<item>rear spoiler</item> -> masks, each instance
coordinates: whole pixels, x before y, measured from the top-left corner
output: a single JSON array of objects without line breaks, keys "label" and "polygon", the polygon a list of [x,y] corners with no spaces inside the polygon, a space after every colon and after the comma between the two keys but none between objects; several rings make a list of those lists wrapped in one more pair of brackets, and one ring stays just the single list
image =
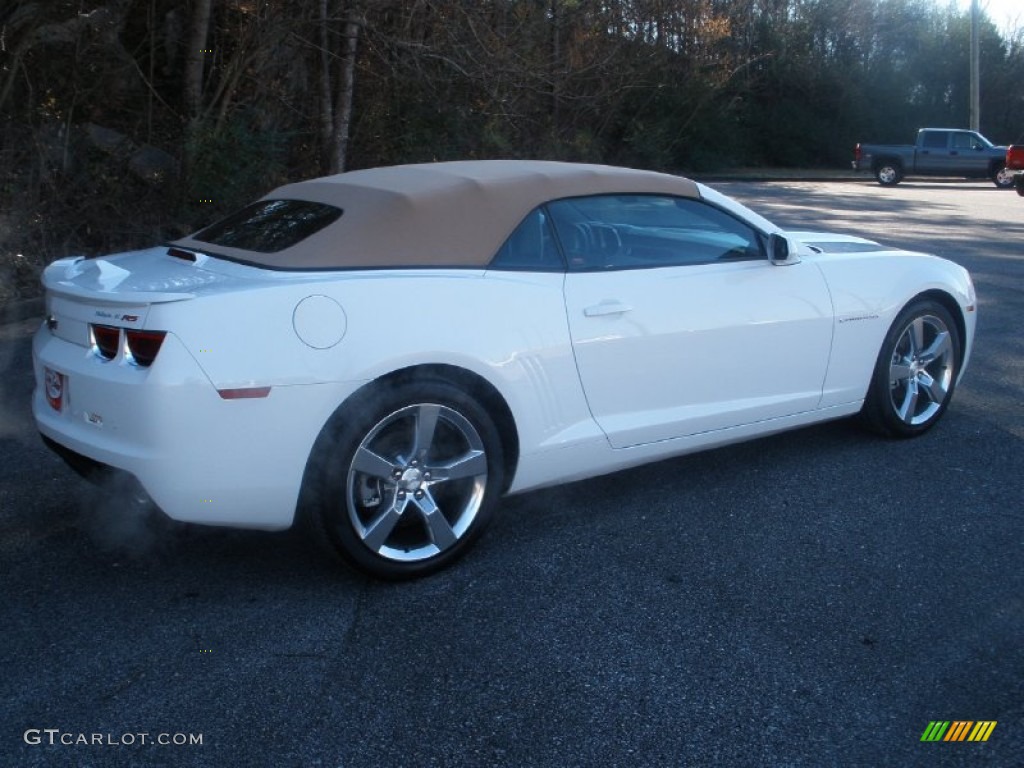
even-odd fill
[{"label": "rear spoiler", "polygon": [[91,303],[115,306],[122,305],[141,305],[174,302],[195,298],[195,294],[183,292],[124,290],[117,287],[129,276],[130,272],[104,259],[88,259],[82,256],[64,258],[51,263],[42,273],[42,284],[49,293],[70,298],[86,300]]}]

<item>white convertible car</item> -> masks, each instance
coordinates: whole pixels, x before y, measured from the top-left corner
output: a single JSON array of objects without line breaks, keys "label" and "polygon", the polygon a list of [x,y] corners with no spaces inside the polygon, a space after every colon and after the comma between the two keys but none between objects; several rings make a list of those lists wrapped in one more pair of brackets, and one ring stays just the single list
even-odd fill
[{"label": "white convertible car", "polygon": [[178,521],[279,530],[306,519],[354,566],[383,578],[406,578],[433,572],[461,555],[483,530],[501,496],[605,473],[642,463],[858,413],[876,429],[898,438],[919,435],[940,420],[969,358],[976,322],[975,292],[967,271],[949,261],[848,236],[784,231],[707,186],[674,176],[610,167],[546,162],[482,161],[401,166],[360,171],[288,185],[190,237],[165,246],[104,257],[61,259],[44,271],[47,317],[34,340],[34,416],[47,443],[87,476],[126,475],[165,513]]}]

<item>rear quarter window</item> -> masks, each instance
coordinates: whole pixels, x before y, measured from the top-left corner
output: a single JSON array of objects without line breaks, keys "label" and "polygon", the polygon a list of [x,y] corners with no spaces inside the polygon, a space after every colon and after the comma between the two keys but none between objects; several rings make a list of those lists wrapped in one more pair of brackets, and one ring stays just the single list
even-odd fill
[{"label": "rear quarter window", "polygon": [[539,207],[535,209],[525,218],[504,243],[490,263],[490,269],[532,271],[563,271],[564,264],[552,231],[549,217],[543,208]]},{"label": "rear quarter window", "polygon": [[923,133],[922,146],[929,148],[947,148],[949,132],[939,131],[928,131]]},{"label": "rear quarter window", "polygon": [[202,230],[192,237],[197,240],[215,245],[265,253],[274,253],[293,246],[329,225],[341,217],[343,210],[327,204],[296,200],[264,200],[255,202]]}]

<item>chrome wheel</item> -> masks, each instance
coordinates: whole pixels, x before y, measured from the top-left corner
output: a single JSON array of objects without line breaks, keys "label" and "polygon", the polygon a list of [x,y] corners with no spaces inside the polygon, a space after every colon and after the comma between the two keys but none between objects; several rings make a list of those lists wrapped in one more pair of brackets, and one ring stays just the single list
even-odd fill
[{"label": "chrome wheel", "polygon": [[890,402],[897,417],[906,425],[914,427],[928,423],[947,401],[953,378],[955,357],[950,330],[942,319],[932,315],[922,315],[914,318],[901,335],[894,348],[889,368]]},{"label": "chrome wheel", "polygon": [[1014,185],[1014,180],[1015,172],[1009,169],[1004,164],[996,173],[993,178],[995,185],[1000,188],[1008,189]]},{"label": "chrome wheel", "polygon": [[927,431],[940,419],[951,399],[957,382],[961,354],[959,329],[948,309],[937,301],[922,299],[910,304],[897,316],[882,345],[861,414],[870,427],[883,434],[895,437],[912,437]]},{"label": "chrome wheel", "polygon": [[902,177],[900,170],[897,166],[890,164],[886,164],[879,166],[876,170],[876,178],[881,185],[890,186],[898,184]]},{"label": "chrome wheel", "polygon": [[306,472],[312,478],[304,497],[304,520],[317,539],[328,544],[350,565],[374,576],[392,580],[413,578],[433,573],[458,559],[482,533],[504,488],[504,446],[491,415],[477,399],[447,381],[431,379],[400,382],[374,382],[340,406],[319,436]]},{"label": "chrome wheel", "polygon": [[435,556],[454,546],[471,526],[481,509],[488,477],[488,462],[482,438],[470,421],[451,408],[433,403],[422,403],[405,407],[388,415],[372,428],[357,447],[348,471],[346,501],[350,522],[362,544],[374,554],[392,561],[419,561]]}]

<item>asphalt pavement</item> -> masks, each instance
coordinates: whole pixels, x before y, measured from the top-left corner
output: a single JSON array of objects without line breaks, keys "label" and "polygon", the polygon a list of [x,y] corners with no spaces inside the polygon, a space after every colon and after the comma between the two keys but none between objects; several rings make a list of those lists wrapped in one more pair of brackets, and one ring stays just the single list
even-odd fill
[{"label": "asphalt pavement", "polygon": [[[948,256],[972,269],[979,290],[980,318],[975,359],[942,424],[917,441],[886,441],[846,420],[505,500],[484,540],[456,567],[425,580],[395,586],[355,575],[293,533],[257,533],[178,525],[134,511],[81,482],[39,443],[28,410],[32,319],[0,325],[0,766],[865,766],[1024,766],[1024,504],[1024,335],[1024,200],[990,185],[910,183],[886,190],[869,183],[794,182],[717,184],[785,227],[849,232]],[[986,742],[921,742],[924,731],[934,721],[996,721]]]}]

